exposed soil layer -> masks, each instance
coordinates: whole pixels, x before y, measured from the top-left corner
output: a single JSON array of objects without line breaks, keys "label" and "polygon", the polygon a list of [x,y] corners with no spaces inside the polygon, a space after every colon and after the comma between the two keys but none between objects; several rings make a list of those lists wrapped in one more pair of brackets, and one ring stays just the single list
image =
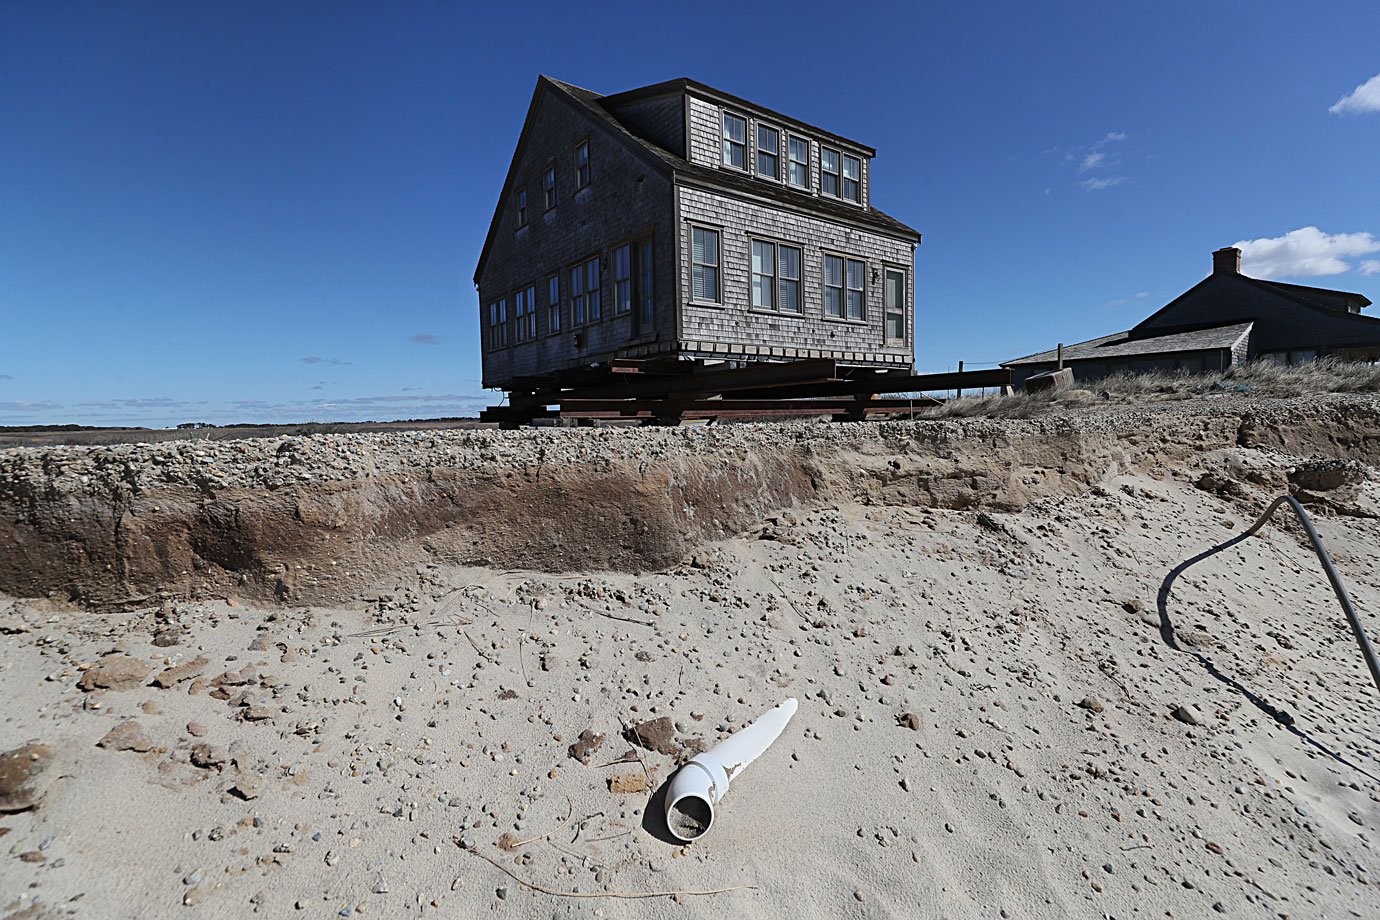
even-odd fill
[{"label": "exposed soil layer", "polygon": [[1347,473],[1343,460],[1380,466],[1380,399],[1336,395],[1270,402],[1227,398],[1171,408],[1099,409],[1022,421],[965,420],[903,423],[746,425],[719,428],[424,432],[332,435],[240,441],[10,449],[0,454],[0,592],[109,604],[162,592],[185,596],[231,596],[296,604],[339,601],[401,566],[433,561],[548,571],[649,571],[682,561],[704,542],[743,532],[779,510],[853,504],[1017,511],[1039,498],[1076,495],[1119,474],[1209,477],[1205,488],[1250,476],[1259,485],[1279,484],[1306,494],[1343,494],[1333,505],[1355,505],[1364,466]]}]

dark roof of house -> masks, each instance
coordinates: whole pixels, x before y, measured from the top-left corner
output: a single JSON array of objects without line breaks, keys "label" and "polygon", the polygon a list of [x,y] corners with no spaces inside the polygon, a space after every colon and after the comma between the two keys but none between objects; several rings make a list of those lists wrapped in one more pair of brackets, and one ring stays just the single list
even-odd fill
[{"label": "dark roof of house", "polygon": [[1371,301],[1362,294],[1254,278],[1242,275],[1242,279],[1295,300],[1309,305],[1344,311],[1354,304],[1361,308],[1371,305]]},{"label": "dark roof of house", "polygon": [[[653,95],[674,91],[682,84],[708,92],[713,89],[684,78],[607,97],[593,91],[542,75],[539,79],[480,255],[474,275],[477,284],[484,267],[503,208],[512,191],[514,168],[521,158],[531,120],[544,88],[548,89],[582,110],[653,168],[679,182],[728,191],[739,195],[759,197],[807,213],[876,230],[919,242],[920,234],[911,227],[873,207],[861,207],[805,194],[768,182],[692,163],[631,130],[608,109],[607,103],[611,98],[627,102],[631,94]],[[782,116],[783,123],[793,123],[828,137],[836,136]],[[872,155],[871,149],[851,141],[846,142]],[[752,105],[722,93],[725,98]],[[771,110],[753,106],[775,117]]]},{"label": "dark roof of house", "polygon": [[765,116],[769,119],[853,148],[870,157],[876,157],[876,150],[867,145],[787,115],[687,77],[682,77],[602,97],[603,104],[610,108],[617,108],[621,104],[673,93],[690,92],[733,107],[752,110]]},{"label": "dark roof of house", "polygon": [[[1227,324],[1152,336],[1134,336],[1132,330],[1120,332],[1063,347],[1064,362],[1114,359],[1182,352],[1194,352],[1235,348],[1252,329],[1253,322]],[[1002,366],[1030,365],[1052,363],[1058,361],[1058,350],[1054,349],[1003,362]]]},{"label": "dark roof of house", "polygon": [[[874,207],[862,207],[798,192],[780,185],[756,179],[737,173],[693,163],[661,147],[654,142],[631,131],[609,110],[607,103],[612,97],[605,97],[590,90],[549,78],[544,78],[556,87],[563,90],[614,131],[634,140],[673,171],[677,178],[689,180],[694,184],[762,198],[841,221],[860,224],[918,240],[921,235],[909,226]],[[684,79],[658,85],[673,88],[685,81],[699,88],[704,86]],[[646,87],[633,93],[656,88]]]}]

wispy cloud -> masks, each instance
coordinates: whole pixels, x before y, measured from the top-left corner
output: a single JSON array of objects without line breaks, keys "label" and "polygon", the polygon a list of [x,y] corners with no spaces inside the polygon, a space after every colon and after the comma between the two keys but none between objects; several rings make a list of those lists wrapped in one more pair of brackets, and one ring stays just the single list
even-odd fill
[{"label": "wispy cloud", "polygon": [[12,375],[0,373],[0,379],[6,380],[10,380],[14,379]]},{"label": "wispy cloud", "polygon": [[1380,73],[1356,87],[1351,93],[1342,97],[1328,109],[1331,114],[1361,114],[1373,112],[1380,112]]},{"label": "wispy cloud", "polygon": [[349,366],[353,363],[334,357],[306,356],[301,359],[303,363],[310,365],[323,364],[329,366]]},{"label": "wispy cloud", "polygon": [[440,341],[438,337],[430,333],[417,333],[410,337],[409,341],[415,344],[430,345],[439,345]]},{"label": "wispy cloud", "polygon": [[1078,174],[1095,172],[1099,174],[1076,181],[1075,185],[1088,192],[1099,191],[1129,182],[1129,177],[1118,173],[1122,164],[1119,146],[1129,135],[1123,131],[1111,131],[1089,146],[1066,151],[1063,158],[1065,163],[1072,164]]},{"label": "wispy cloud", "polygon": [[48,400],[38,401],[30,401],[21,400],[17,401],[0,401],[0,412],[26,413],[41,412],[61,408],[60,404]]},{"label": "wispy cloud", "polygon": [[[1367,232],[1328,234],[1313,225],[1291,231],[1279,237],[1237,241],[1233,245],[1242,250],[1243,271],[1247,274],[1263,278],[1334,275],[1353,270],[1353,265],[1347,259],[1380,251],[1380,240]],[[1380,260],[1366,260],[1358,267],[1362,274],[1380,273]]]}]

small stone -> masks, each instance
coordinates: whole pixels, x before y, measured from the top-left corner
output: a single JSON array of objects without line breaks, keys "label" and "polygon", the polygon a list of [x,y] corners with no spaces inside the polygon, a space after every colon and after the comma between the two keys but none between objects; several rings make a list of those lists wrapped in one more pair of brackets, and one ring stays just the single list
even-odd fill
[{"label": "small stone", "polygon": [[616,774],[608,779],[609,790],[616,794],[636,794],[644,792],[649,788],[644,774],[637,772],[633,773]]},{"label": "small stone", "polygon": [[0,755],[0,813],[20,812],[37,807],[48,787],[44,777],[52,761],[54,751],[46,745],[33,741]]},{"label": "small stone", "polygon": [[191,736],[199,738],[205,736],[206,732],[206,728],[200,723],[195,721],[187,722],[186,730]]},{"label": "small stone", "polygon": [[190,763],[194,766],[207,769],[223,767],[227,762],[229,758],[227,753],[224,749],[210,744],[202,743],[193,747],[189,756]]},{"label": "small stone", "polygon": [[263,790],[263,780],[258,774],[250,773],[241,773],[238,777],[235,784],[229,789],[230,793],[246,801],[257,798]]},{"label": "small stone", "polygon": [[586,729],[579,736],[576,742],[570,745],[568,750],[569,756],[585,764],[589,764],[591,757],[604,743],[606,735],[594,733],[591,729]]},{"label": "small stone", "polygon": [[855,890],[854,897],[857,901],[862,902],[866,901],[866,894],[861,890]]},{"label": "small stone", "polygon": [[1094,713],[1101,713],[1105,710],[1103,704],[1097,699],[1093,697],[1085,697],[1077,704],[1079,707]]},{"label": "small stone", "polygon": [[896,716],[898,725],[918,732],[921,728],[921,722],[918,715],[912,712],[903,712]]},{"label": "small stone", "polygon": [[1173,718],[1185,724],[1197,726],[1203,724],[1200,715],[1195,708],[1185,705],[1179,705],[1173,710],[1172,714]]},{"label": "small stone", "polygon": [[209,659],[204,656],[200,656],[193,660],[167,669],[154,678],[152,682],[153,686],[165,689],[173,687],[180,682],[192,679],[200,675],[209,664]]},{"label": "small stone", "polygon": [[141,686],[144,679],[152,669],[149,665],[138,659],[122,654],[111,654],[102,658],[85,671],[78,684],[79,689],[87,692],[98,689],[117,691],[129,690]]},{"label": "small stone", "polygon": [[126,751],[147,752],[153,749],[153,743],[147,738],[138,722],[134,720],[125,720],[114,727],[96,744],[99,747],[115,751]]}]

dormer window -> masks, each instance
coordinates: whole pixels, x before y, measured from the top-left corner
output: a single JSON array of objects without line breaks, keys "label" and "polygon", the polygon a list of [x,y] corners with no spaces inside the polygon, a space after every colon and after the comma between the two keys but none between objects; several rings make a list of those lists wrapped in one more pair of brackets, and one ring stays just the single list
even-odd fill
[{"label": "dormer window", "polygon": [[780,133],[777,129],[765,125],[758,124],[757,129],[757,175],[775,180],[780,180],[779,169]]},{"label": "dormer window", "polygon": [[821,146],[821,194],[839,198],[840,192],[840,153],[836,150]]},{"label": "dormer window", "polygon": [[724,165],[739,169],[746,170],[746,118],[726,112],[723,115],[723,161]]},{"label": "dormer window", "polygon": [[809,140],[792,136],[788,140],[788,180],[790,184],[799,188],[808,190],[810,185],[809,166],[809,153],[810,147]]},{"label": "dormer window", "polygon": [[843,197],[856,203],[861,203],[861,160],[856,157],[843,155]]}]

